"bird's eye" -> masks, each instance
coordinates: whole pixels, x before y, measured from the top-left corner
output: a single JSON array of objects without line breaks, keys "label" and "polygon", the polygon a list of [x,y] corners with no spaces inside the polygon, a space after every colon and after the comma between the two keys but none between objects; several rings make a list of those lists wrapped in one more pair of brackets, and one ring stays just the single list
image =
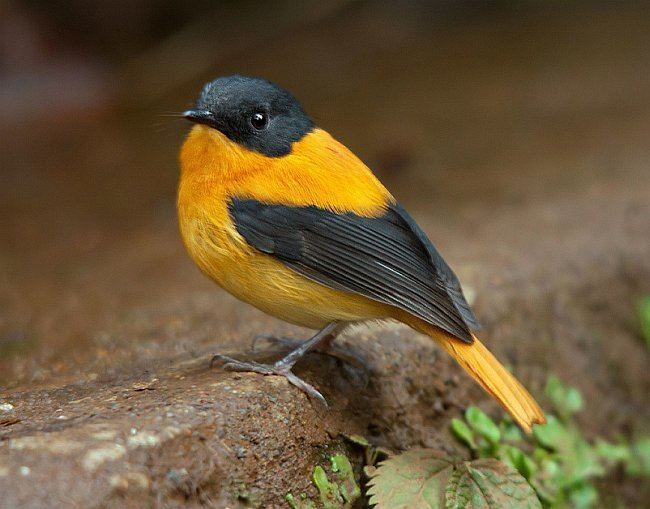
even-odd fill
[{"label": "bird's eye", "polygon": [[257,130],[262,130],[267,126],[268,122],[268,114],[261,112],[256,112],[251,116],[250,121],[251,125]]}]

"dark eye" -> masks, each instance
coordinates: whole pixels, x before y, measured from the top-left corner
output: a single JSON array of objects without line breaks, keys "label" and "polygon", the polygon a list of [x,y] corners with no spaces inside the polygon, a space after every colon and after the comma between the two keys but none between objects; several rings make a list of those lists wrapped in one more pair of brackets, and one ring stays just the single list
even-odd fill
[{"label": "dark eye", "polygon": [[251,116],[250,121],[251,125],[257,130],[262,130],[267,126],[268,122],[268,114],[261,112],[256,112]]}]

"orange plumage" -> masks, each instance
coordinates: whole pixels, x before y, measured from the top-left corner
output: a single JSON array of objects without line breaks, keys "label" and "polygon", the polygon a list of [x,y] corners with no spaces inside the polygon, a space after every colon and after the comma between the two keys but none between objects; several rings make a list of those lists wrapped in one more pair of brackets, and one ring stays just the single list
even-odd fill
[{"label": "orange plumage", "polygon": [[[199,119],[201,124],[193,127],[181,150],[181,176],[178,195],[178,210],[181,234],[187,250],[202,271],[234,296],[274,316],[295,324],[319,330],[333,323],[344,324],[374,319],[396,319],[433,338],[486,390],[497,399],[527,432],[533,424],[544,422],[543,412],[531,396],[512,375],[508,373],[472,333],[470,344],[404,308],[337,284],[324,284],[320,276],[294,270],[291,260],[276,256],[248,241],[253,237],[244,237],[235,223],[230,208],[233,200],[249,200],[272,207],[276,205],[309,211],[320,210],[339,215],[350,214],[360,218],[380,218],[397,202],[366,166],[349,150],[320,128],[306,129],[300,138],[291,142],[289,152],[276,155],[274,145],[266,145],[256,137],[257,131],[246,124],[251,136],[238,141],[242,135],[225,122],[219,123],[219,113],[213,112],[216,120]],[[207,87],[202,96],[204,112],[223,108],[220,96],[216,100],[205,91],[218,94]],[[267,101],[271,122],[289,114]],[[341,269],[340,278],[356,277],[353,263]],[[234,85],[226,81],[224,87],[234,87],[235,92],[244,86],[237,80]],[[254,237],[262,234],[254,229],[249,234]],[[281,234],[275,241],[283,241]],[[228,109],[224,116],[232,115]]]},{"label": "orange plumage", "polygon": [[[318,330],[334,320],[347,322],[388,317],[388,307],[356,295],[329,288],[309,280],[285,267],[282,263],[254,249],[238,234],[227,210],[227,202],[231,197],[254,198],[265,202],[298,205],[316,205],[338,211],[353,211],[363,215],[380,215],[391,195],[360,160],[323,130],[317,129],[295,145],[293,153],[283,158],[271,159],[263,157],[233,143],[217,130],[195,125],[184,144],[180,156],[182,172],[178,196],[179,223],[183,240],[188,251],[201,270],[231,294],[267,313],[294,324]],[[333,164],[327,158],[331,158],[339,164]]]}]

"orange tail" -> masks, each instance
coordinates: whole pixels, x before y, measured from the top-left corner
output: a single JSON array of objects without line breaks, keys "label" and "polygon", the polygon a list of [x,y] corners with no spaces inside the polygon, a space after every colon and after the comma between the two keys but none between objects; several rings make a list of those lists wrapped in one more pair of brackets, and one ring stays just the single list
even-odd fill
[{"label": "orange tail", "polygon": [[530,394],[513,375],[509,373],[487,348],[474,336],[474,342],[470,344],[464,343],[438,329],[431,327],[423,328],[420,322],[417,328],[434,339],[490,394],[497,400],[520,426],[528,433],[534,424],[542,424],[546,422],[544,414],[540,407]]}]

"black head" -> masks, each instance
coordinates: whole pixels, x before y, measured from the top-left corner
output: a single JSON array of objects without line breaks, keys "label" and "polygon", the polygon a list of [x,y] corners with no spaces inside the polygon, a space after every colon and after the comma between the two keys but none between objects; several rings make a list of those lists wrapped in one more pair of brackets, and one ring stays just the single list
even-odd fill
[{"label": "black head", "polygon": [[235,75],[216,79],[206,84],[201,93],[194,109],[190,109],[184,113],[185,118],[194,122],[207,125],[218,130],[230,139],[250,149],[271,157],[279,157],[291,152],[292,143],[299,140],[313,129],[313,123],[292,94],[276,85],[263,79]]}]

